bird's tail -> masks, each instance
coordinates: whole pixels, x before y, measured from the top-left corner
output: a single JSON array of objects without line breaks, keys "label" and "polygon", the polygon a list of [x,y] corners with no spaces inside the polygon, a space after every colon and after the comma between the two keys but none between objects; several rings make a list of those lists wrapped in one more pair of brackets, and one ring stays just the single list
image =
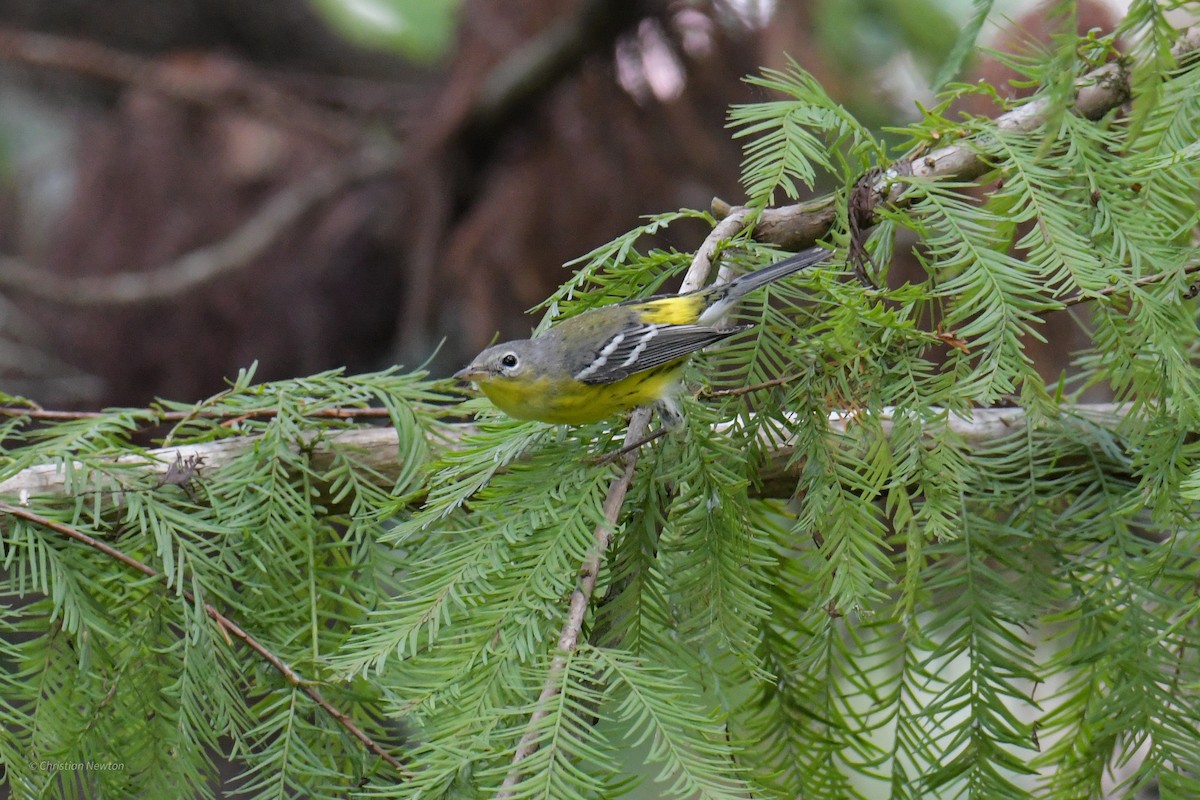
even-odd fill
[{"label": "bird's tail", "polygon": [[812,247],[771,265],[740,276],[719,287],[715,287],[715,297],[700,317],[699,324],[711,324],[724,316],[741,297],[767,284],[820,263],[832,255],[832,251],[821,247]]}]

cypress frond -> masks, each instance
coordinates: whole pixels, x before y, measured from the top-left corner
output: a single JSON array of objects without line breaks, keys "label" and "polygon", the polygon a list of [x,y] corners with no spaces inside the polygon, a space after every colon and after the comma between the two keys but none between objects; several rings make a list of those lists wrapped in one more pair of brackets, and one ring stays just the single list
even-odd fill
[{"label": "cypress frond", "polygon": [[[840,254],[853,234],[875,261],[864,284],[842,257],[747,296],[729,320],[751,327],[692,359],[683,371],[685,424],[637,450],[635,466],[605,462],[626,429],[620,418],[570,429],[505,419],[482,399],[458,403],[421,372],[319,375],[257,384],[250,367],[206,401],[62,416],[6,395],[0,479],[12,488],[0,537],[0,758],[13,796],[76,797],[575,797],[1082,798],[1156,790],[1164,797],[1200,796],[1200,605],[1197,601],[1200,391],[1195,299],[1200,72],[1156,2],[1134,0],[1122,29],[1133,44],[1132,100],[1077,114],[1076,98],[1111,87],[1076,84],[1115,53],[1114,37],[1066,35],[1007,61],[1034,94],[1002,103],[1016,115],[994,120],[948,118],[954,97],[995,87],[952,87],[913,123],[887,132],[917,150],[890,150],[795,64],[750,80],[771,99],[732,109],[749,203],[708,243],[735,272],[765,263],[789,213],[766,206],[817,185],[831,187],[823,230]],[[664,212],[571,263],[577,270],[545,303],[542,325],[614,301],[666,291],[693,257],[645,247],[645,238],[708,211]],[[1057,381],[1043,379],[1032,342],[1065,350],[1047,316],[1069,309],[1079,346]],[[1086,390],[1115,397],[1102,419],[1074,406]],[[889,262],[911,247],[922,269],[901,285]],[[387,456],[362,450],[348,434],[390,433]],[[1102,73],[1114,85],[1126,80],[1125,62]],[[92,761],[121,769],[47,769]],[[869,206],[850,223],[846,198]]]}]

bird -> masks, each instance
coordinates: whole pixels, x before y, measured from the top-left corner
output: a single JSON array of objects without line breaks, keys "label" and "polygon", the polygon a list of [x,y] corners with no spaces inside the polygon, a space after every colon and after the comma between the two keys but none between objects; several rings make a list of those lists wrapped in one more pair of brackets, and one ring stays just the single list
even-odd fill
[{"label": "bird", "polygon": [[814,247],[726,282],[685,293],[633,299],[593,309],[558,322],[533,338],[510,341],[488,347],[452,377],[464,382],[474,382],[495,406],[512,418],[557,424],[578,425],[601,421],[638,406],[658,404],[669,414],[682,367],[693,353],[753,326],[727,326],[721,322],[734,304],[749,292],[826,260],[833,252],[821,247]]}]

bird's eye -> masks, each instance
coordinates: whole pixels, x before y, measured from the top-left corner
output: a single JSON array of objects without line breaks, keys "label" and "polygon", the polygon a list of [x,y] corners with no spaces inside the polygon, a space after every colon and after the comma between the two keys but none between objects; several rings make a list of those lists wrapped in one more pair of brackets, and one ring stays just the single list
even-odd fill
[{"label": "bird's eye", "polygon": [[507,353],[501,358],[500,362],[501,366],[507,369],[512,369],[516,367],[518,363],[518,357],[513,353]]}]

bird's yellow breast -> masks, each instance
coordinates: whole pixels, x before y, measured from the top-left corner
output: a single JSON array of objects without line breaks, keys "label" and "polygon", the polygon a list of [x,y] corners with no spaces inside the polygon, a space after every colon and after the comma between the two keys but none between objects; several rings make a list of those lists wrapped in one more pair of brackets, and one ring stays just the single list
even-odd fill
[{"label": "bird's yellow breast", "polygon": [[588,385],[570,378],[552,384],[550,379],[515,381],[502,378],[484,378],[477,380],[479,387],[494,404],[508,415],[518,419],[537,420],[549,423],[576,425],[600,421],[637,406],[650,404],[669,395],[678,376],[679,364],[670,364],[660,368],[638,373],[609,384]]}]

